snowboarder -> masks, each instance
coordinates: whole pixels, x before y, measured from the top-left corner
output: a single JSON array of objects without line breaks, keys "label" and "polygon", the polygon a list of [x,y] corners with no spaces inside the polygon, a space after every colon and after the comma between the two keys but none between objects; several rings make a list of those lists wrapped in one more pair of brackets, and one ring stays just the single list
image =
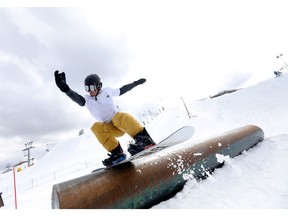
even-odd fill
[{"label": "snowboarder", "polygon": [[91,74],[86,77],[84,83],[85,89],[89,94],[85,95],[84,97],[71,89],[66,82],[66,77],[64,72],[60,73],[57,69],[54,74],[56,84],[60,90],[75,102],[81,106],[86,106],[92,115],[97,121],[92,125],[91,129],[98,140],[109,153],[108,156],[110,157],[102,161],[104,166],[108,167],[118,163],[126,159],[126,154],[124,153],[120,143],[116,138],[122,136],[126,133],[135,140],[135,144],[129,144],[128,151],[132,156],[139,152],[156,144],[155,143],[146,130],[130,113],[120,112],[113,101],[113,97],[122,95],[137,86],[146,82],[146,79],[143,78],[123,86],[120,88],[109,88],[111,87],[102,88],[102,82],[100,77],[96,74]]}]

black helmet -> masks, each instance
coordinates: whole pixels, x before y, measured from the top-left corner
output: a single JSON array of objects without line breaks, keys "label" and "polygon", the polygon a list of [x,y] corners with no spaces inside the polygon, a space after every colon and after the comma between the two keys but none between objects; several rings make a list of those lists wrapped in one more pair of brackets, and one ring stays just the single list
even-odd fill
[{"label": "black helmet", "polygon": [[101,89],[102,85],[101,79],[100,76],[99,76],[96,74],[92,74],[88,75],[85,79],[84,84],[86,86],[93,85],[97,87],[99,89]]}]

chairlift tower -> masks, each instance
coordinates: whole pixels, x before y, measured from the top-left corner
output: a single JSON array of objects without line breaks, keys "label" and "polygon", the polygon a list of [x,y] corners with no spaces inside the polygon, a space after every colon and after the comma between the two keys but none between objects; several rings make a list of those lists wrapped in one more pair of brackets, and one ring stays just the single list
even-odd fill
[{"label": "chairlift tower", "polygon": [[30,161],[31,161],[30,150],[31,148],[35,148],[33,145],[32,147],[33,141],[31,141],[25,144],[25,146],[26,148],[21,151],[27,151],[28,153],[27,152],[28,160],[27,158],[28,167],[30,167],[31,166]]}]

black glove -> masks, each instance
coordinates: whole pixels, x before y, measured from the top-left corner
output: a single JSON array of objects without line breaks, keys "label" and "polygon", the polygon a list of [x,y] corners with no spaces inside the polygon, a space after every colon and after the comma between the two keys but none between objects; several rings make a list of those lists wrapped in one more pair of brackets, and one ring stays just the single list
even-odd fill
[{"label": "black glove", "polygon": [[146,81],[146,79],[144,78],[142,78],[136,81],[134,81],[135,86],[136,85],[139,85],[145,83]]},{"label": "black glove", "polygon": [[71,89],[69,87],[68,84],[67,86],[65,74],[64,72],[60,73],[59,72],[57,69],[54,74],[55,78],[56,85],[57,85],[59,89],[63,92],[66,92]]}]

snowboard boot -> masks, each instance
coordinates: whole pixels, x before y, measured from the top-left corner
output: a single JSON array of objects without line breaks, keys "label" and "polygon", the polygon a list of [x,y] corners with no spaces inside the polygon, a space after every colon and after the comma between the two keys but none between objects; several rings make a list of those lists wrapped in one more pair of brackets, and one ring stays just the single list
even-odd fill
[{"label": "snowboard boot", "polygon": [[123,153],[123,150],[120,144],[115,148],[115,149],[110,152],[112,153],[107,155],[110,157],[102,161],[103,165],[107,167],[109,167],[118,163],[126,159],[126,155],[127,154]]},{"label": "snowboard boot", "polygon": [[155,145],[156,145],[155,143],[146,130],[146,128],[145,127],[142,131],[135,135],[134,140],[135,140],[135,144],[130,144],[128,148],[128,151],[131,155],[132,156],[142,151]]}]

